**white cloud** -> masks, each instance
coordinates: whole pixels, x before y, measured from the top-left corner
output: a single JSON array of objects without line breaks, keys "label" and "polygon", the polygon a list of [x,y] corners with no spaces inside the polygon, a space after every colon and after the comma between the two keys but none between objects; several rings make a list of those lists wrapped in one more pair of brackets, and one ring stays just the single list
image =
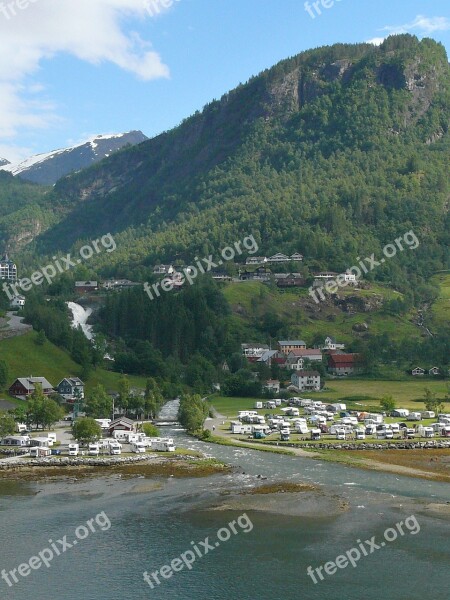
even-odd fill
[{"label": "white cloud", "polygon": [[[129,32],[125,22],[131,18],[143,20],[150,17],[143,0],[27,0],[0,2],[0,138],[9,138],[13,140],[19,131],[37,129],[52,126],[58,121],[57,108],[46,98],[42,98],[43,90],[35,80],[27,89],[25,83],[30,75],[38,75],[42,61],[63,53],[68,54],[93,65],[101,65],[108,62],[144,81],[169,77],[169,70],[150,43]],[[165,10],[163,2],[161,11]]]},{"label": "white cloud", "polygon": [[381,31],[389,32],[389,34],[417,33],[419,36],[428,35],[438,31],[446,31],[450,30],[450,19],[443,17],[426,17],[422,15],[418,15],[412,22],[396,26],[386,26]]},{"label": "white cloud", "polygon": [[366,41],[366,43],[372,44],[376,46],[377,46],[381,45],[384,41],[386,39],[383,37],[376,37]]}]

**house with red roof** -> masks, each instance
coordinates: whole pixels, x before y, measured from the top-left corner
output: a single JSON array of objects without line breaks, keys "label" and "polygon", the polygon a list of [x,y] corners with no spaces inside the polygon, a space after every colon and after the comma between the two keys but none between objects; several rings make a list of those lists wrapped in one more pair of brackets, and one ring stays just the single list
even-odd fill
[{"label": "house with red roof", "polygon": [[350,375],[359,370],[360,355],[355,353],[333,353],[329,353],[328,370],[331,374],[338,375]]}]

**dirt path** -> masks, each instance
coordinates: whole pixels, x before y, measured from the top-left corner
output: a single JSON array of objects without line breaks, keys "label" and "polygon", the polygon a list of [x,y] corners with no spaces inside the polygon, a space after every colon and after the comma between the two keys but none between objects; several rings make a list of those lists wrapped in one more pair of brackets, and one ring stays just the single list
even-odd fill
[{"label": "dirt path", "polygon": [[31,325],[25,324],[23,322],[24,317],[18,315],[8,310],[6,318],[0,319],[0,339],[4,339],[13,337],[25,334],[33,329]]}]

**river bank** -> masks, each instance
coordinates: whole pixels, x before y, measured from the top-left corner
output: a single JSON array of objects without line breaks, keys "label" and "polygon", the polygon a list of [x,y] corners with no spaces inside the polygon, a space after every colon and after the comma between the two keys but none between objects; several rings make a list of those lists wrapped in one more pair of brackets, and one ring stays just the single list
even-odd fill
[{"label": "river bank", "polygon": [[21,459],[23,460],[7,463],[0,463],[0,479],[13,479],[27,481],[54,479],[93,477],[119,474],[132,477],[138,476],[143,477],[159,476],[174,477],[205,477],[220,473],[226,473],[231,471],[231,467],[221,462],[209,458],[190,456],[180,456],[172,457],[159,455],[137,457],[96,459],[90,458],[55,458],[31,460]]},{"label": "river bank", "polygon": [[381,471],[416,478],[445,482],[450,482],[450,442],[444,441],[412,442],[404,441],[396,443],[382,444],[373,443],[359,444],[307,444],[297,445],[280,443],[275,445],[265,442],[253,441],[245,441],[234,437],[227,431],[223,429],[223,420],[226,418],[220,415],[213,419],[208,419],[205,423],[205,428],[213,432],[208,441],[218,444],[288,455],[344,464],[350,467],[369,470]]}]

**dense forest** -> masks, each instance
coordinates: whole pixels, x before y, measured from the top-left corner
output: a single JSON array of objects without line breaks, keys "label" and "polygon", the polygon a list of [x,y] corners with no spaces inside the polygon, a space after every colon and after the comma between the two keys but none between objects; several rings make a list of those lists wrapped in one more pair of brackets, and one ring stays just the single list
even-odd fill
[{"label": "dense forest", "polygon": [[[340,271],[353,264],[357,256],[379,254],[383,246],[411,229],[421,241],[417,251],[403,253],[377,270],[374,276],[384,282],[396,281],[404,290],[415,290],[432,272],[448,267],[448,191],[450,80],[448,60],[443,46],[427,38],[419,42],[413,35],[390,36],[381,46],[341,44],[312,50],[282,62],[205,107],[175,129],[120,153],[91,168],[61,180],[46,198],[51,226],[35,212],[41,231],[30,248],[39,255],[79,248],[82,243],[107,232],[113,233],[118,247],[114,253],[97,255],[89,265],[98,273],[147,280],[153,264],[178,258],[189,263],[195,255],[206,256],[252,233],[256,237],[262,254],[300,252],[316,261],[317,267]],[[29,265],[31,255],[24,252],[19,258]]]},{"label": "dense forest", "polygon": [[[192,265],[196,257],[217,256],[221,249],[253,234],[262,255],[301,252],[305,257],[301,274],[307,278],[315,271],[329,269],[340,273],[366,256],[382,257],[383,246],[412,231],[419,243],[415,249],[398,253],[364,277],[403,294],[387,301],[383,309],[396,316],[433,301],[437,293],[428,278],[449,266],[449,177],[450,68],[444,47],[432,40],[400,35],[387,38],[381,46],[338,44],[301,53],[274,66],[210,104],[173,129],[139,145],[122,151],[92,167],[60,180],[52,190],[24,184],[0,172],[0,240],[14,250],[21,274],[36,269],[60,253],[77,253],[82,245],[111,232],[117,247],[113,253],[101,252],[27,299],[26,319],[75,356],[87,369],[96,367],[96,353],[83,347],[76,332],[71,334],[64,302],[73,291],[73,279],[124,277],[142,282],[151,280],[155,263],[174,261]],[[232,385],[240,382],[239,344],[247,338],[267,340],[290,331],[275,313],[265,315],[253,326],[235,318],[220,288],[208,278],[201,279],[178,294],[167,293],[151,302],[142,289],[108,295],[98,318],[97,328],[112,341],[117,371],[156,376],[201,390],[226,377],[220,368],[224,360],[231,364]],[[349,347],[364,356],[366,374],[377,375],[381,364],[396,364],[399,371],[423,355],[438,365],[446,364],[446,332],[439,332],[433,341],[404,339],[399,343],[371,334]],[[49,293],[50,303],[42,300]]]}]

